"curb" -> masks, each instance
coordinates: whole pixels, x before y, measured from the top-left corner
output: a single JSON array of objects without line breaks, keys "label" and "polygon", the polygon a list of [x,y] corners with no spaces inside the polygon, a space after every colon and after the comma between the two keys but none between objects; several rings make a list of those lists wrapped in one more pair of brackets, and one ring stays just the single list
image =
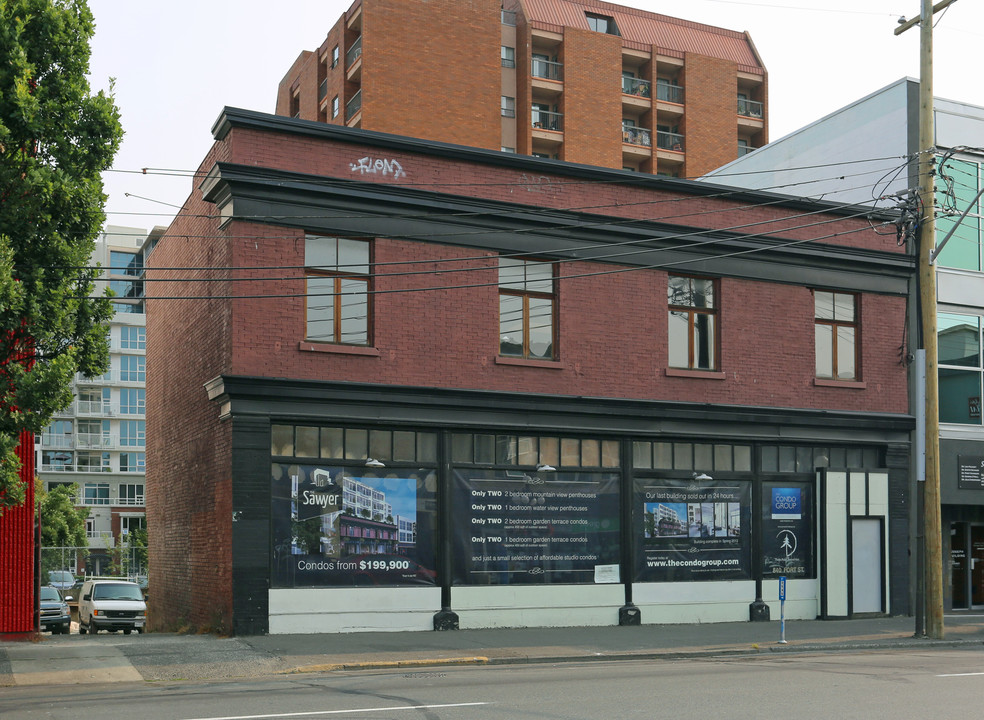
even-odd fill
[{"label": "curb", "polygon": [[437,666],[459,666],[497,664],[492,660],[483,656],[474,657],[462,657],[400,660],[384,661],[372,661],[345,663],[331,663],[300,666],[281,671],[281,674],[295,674],[322,672],[329,672],[343,670],[369,670]]},{"label": "curb", "polygon": [[739,657],[763,655],[771,653],[814,653],[860,651],[879,651],[907,648],[937,649],[982,646],[983,640],[935,640],[913,637],[873,643],[817,643],[789,645],[765,645],[757,643],[747,647],[726,647],[702,649],[603,653],[584,655],[489,657],[485,656],[431,658],[314,664],[294,667],[280,672],[283,674],[296,674],[326,672],[437,667],[446,666],[494,666],[591,662],[675,660],[721,657]]}]

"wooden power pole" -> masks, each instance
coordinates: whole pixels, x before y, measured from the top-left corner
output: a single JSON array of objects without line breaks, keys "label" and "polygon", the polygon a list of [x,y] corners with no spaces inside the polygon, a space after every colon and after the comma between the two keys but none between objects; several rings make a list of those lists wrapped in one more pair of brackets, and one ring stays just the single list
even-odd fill
[{"label": "wooden power pole", "polygon": [[918,279],[920,297],[922,341],[925,354],[925,480],[922,484],[924,506],[923,521],[925,572],[926,633],[932,639],[943,639],[942,537],[940,499],[937,318],[937,294],[936,275],[932,255],[936,240],[935,205],[935,139],[933,73],[933,16],[957,0],[943,0],[934,6],[931,0],[923,0],[919,19],[901,23],[895,31],[896,36],[919,23],[920,31],[919,153],[917,166],[920,183],[920,221]]}]

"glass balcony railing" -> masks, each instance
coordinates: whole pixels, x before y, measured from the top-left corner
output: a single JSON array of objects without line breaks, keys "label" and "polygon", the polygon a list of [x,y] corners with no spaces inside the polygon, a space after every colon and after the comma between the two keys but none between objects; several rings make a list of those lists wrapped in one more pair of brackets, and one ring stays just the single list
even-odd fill
[{"label": "glass balcony railing", "polygon": [[666,83],[656,83],[656,96],[658,101],[679,104],[683,104],[684,100],[684,89],[682,86]]},{"label": "glass balcony railing", "polygon": [[501,10],[501,24],[514,27],[516,26],[516,21],[517,13],[514,11]]},{"label": "glass balcony railing", "polygon": [[556,112],[552,112],[540,110],[534,110],[531,115],[532,127],[535,129],[558,131],[563,131],[563,114]]},{"label": "glass balcony railing", "polygon": [[756,148],[746,145],[738,145],[738,157],[741,157],[755,150]]},{"label": "glass balcony railing", "polygon": [[622,76],[622,93],[624,94],[647,98],[651,98],[651,83],[646,80]]},{"label": "glass balcony railing", "polygon": [[361,90],[358,90],[355,94],[346,104],[346,121],[351,120],[361,109]]},{"label": "glass balcony railing", "polygon": [[319,102],[324,99],[327,95],[327,79],[322,80],[319,86],[319,94],[318,96]]},{"label": "glass balcony railing", "polygon": [[362,53],[362,39],[360,34],[346,53],[346,66],[347,68],[354,64],[356,60],[360,58]]},{"label": "glass balcony railing", "polygon": [[649,129],[633,126],[627,126],[623,125],[622,131],[623,143],[647,147],[651,147],[651,132]]},{"label": "glass balcony railing", "polygon": [[558,81],[563,81],[563,67],[562,63],[535,58],[531,62],[531,75],[535,78],[541,78]]},{"label": "glass balcony railing", "polygon": [[656,146],[660,149],[682,152],[684,151],[684,136],[677,133],[662,131],[657,131],[656,136]]},{"label": "glass balcony railing", "polygon": [[763,118],[763,103],[745,98],[737,98],[737,114],[744,117],[748,117],[760,119]]}]

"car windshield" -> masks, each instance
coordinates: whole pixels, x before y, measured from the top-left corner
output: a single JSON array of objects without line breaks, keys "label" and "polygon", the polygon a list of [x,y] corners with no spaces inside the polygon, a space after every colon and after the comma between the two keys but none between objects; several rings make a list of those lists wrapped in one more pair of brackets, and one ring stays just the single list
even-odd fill
[{"label": "car windshield", "polygon": [[94,600],[142,600],[143,598],[139,587],[134,584],[111,583],[94,585],[92,596]]},{"label": "car windshield", "polygon": [[55,588],[42,585],[40,599],[43,601],[61,601],[61,596]]},{"label": "car windshield", "polygon": [[69,571],[49,571],[48,575],[50,582],[55,582],[70,583],[74,582],[74,576]]}]

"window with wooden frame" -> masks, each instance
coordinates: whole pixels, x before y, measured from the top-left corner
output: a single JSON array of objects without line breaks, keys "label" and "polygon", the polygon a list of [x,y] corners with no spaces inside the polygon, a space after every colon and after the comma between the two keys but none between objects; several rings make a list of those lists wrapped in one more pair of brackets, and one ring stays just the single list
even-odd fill
[{"label": "window with wooden frame", "polygon": [[824,291],[814,291],[815,301],[815,342],[816,378],[851,381],[859,380],[858,355],[860,329],[858,321],[858,299],[855,294]]},{"label": "window with wooden frame", "polygon": [[718,369],[718,329],[717,281],[713,279],[673,275],[668,277],[668,363],[671,368],[714,371]]},{"label": "window with wooden frame", "polygon": [[370,242],[362,240],[308,235],[305,240],[306,287],[306,339],[311,342],[356,345],[369,345],[371,341],[370,262]]},{"label": "window with wooden frame", "polygon": [[499,261],[500,336],[500,355],[505,356],[541,360],[551,360],[556,358],[554,263],[540,261],[501,257]]}]

